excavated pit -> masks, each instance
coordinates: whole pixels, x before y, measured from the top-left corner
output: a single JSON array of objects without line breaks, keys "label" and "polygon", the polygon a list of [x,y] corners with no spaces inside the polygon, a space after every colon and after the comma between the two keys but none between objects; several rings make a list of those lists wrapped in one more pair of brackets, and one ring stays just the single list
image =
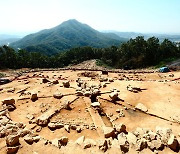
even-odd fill
[{"label": "excavated pit", "polygon": [[[174,143],[180,141],[180,110],[179,106],[180,94],[180,81],[175,79],[180,78],[180,72],[173,72],[174,76],[171,77],[172,72],[168,73],[123,73],[106,72],[102,74],[102,71],[61,70],[57,71],[49,71],[29,72],[7,84],[1,85],[0,98],[0,132],[0,153],[7,153],[6,137],[14,133],[19,133],[23,130],[29,135],[20,136],[17,152],[20,153],[45,153],[102,153],[104,148],[107,153],[120,153],[127,150],[127,153],[151,153],[154,151],[150,147],[156,148],[155,145],[144,147],[138,150],[139,143],[144,138],[140,136],[134,139],[132,133],[136,134],[137,129],[142,128],[143,130],[148,129],[158,135],[156,131],[157,127],[170,129],[173,133],[168,138],[169,145],[163,144],[164,148],[157,148],[157,151],[163,153],[179,153],[179,146]],[[8,98],[15,99],[15,107],[12,111],[3,101]],[[110,94],[118,93],[118,98],[114,99]],[[32,138],[37,141],[30,144],[26,143]],[[132,87],[135,89],[141,89],[140,93],[132,91]],[[66,87],[63,83],[67,82],[71,85]],[[134,146],[127,146],[133,144],[130,142],[136,142]],[[33,94],[38,96],[32,99]],[[44,82],[45,77],[49,82]],[[11,147],[16,149],[16,144]],[[146,138],[148,144],[150,145],[149,140]],[[142,136],[148,135],[144,132]],[[79,81],[84,84],[78,84]],[[5,129],[7,132],[3,134]],[[93,103],[97,104],[94,107]],[[132,135],[131,138],[127,135]],[[173,141],[173,134],[175,138]],[[171,139],[173,142],[170,144]]]}]

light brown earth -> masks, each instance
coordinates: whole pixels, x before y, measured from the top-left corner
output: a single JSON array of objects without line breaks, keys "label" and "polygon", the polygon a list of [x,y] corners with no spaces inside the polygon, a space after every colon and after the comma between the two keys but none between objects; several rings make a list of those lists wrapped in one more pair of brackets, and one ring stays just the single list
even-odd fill
[{"label": "light brown earth", "polygon": [[[81,76],[85,71],[67,70],[60,70],[58,71],[44,71],[24,73],[24,74],[11,82],[11,83],[0,85],[0,102],[7,98],[11,98],[15,99],[15,103],[16,109],[12,111],[7,111],[9,114],[10,121],[17,123],[21,122],[25,125],[25,129],[29,129],[31,133],[40,136],[40,141],[29,144],[25,142],[24,137],[20,137],[19,146],[17,153],[22,154],[26,153],[30,154],[59,153],[113,153],[121,153],[125,152],[120,147],[120,142],[118,138],[118,133],[114,128],[115,134],[111,137],[105,138],[104,127],[109,127],[113,129],[115,126],[121,123],[126,126],[126,132],[120,132],[126,134],[135,132],[138,127],[145,129],[146,128],[156,133],[156,127],[167,128],[172,129],[172,133],[178,140],[180,136],[180,72],[158,73],[108,73],[108,75],[102,75],[102,71],[88,71],[95,77],[87,77]],[[87,83],[87,87],[99,87],[100,93],[97,97],[97,101],[100,102],[100,107],[95,108],[91,106],[91,101],[90,97],[84,96],[79,96],[75,93],[78,86],[76,81],[79,77],[85,83]],[[128,149],[127,153],[140,153],[144,154],[151,153],[179,153],[179,147],[178,144],[175,151],[168,145],[166,143],[162,149],[152,150],[147,147],[137,151],[138,142],[133,147],[127,140]],[[53,122],[58,122],[62,124],[62,127],[54,130],[49,129],[48,126],[39,126],[37,119],[42,116],[48,116],[48,112],[50,115],[48,123]],[[54,145],[54,139],[59,139],[64,136],[68,137],[68,141],[67,145],[59,147]],[[5,135],[0,137],[0,153],[6,153],[7,148]],[[99,144],[100,140],[103,141],[108,140],[108,148],[105,152],[99,149]],[[6,107],[0,103],[0,133],[7,124],[2,124],[1,117],[2,119],[1,113]],[[118,93],[119,99],[112,101],[109,95],[113,90]],[[144,112],[134,107],[139,103],[143,104],[147,111]],[[85,136],[85,140],[80,146],[76,142],[77,138]],[[91,147],[85,148],[86,139],[92,139]],[[56,93],[60,93],[64,95],[61,99],[57,99],[52,96]],[[38,99],[34,101],[30,99],[32,93],[37,93]],[[63,82],[68,80],[70,83],[70,87],[68,88],[63,87]],[[71,110],[64,108],[64,104],[69,100]],[[128,90],[128,86],[135,88],[140,88],[137,90]],[[70,127],[70,132],[65,131],[65,125]],[[47,79],[51,82],[42,83],[43,78]],[[53,84],[53,80],[58,80],[59,84]],[[100,80],[107,78],[109,81],[100,82]],[[106,83],[106,87],[102,87],[104,83]],[[136,140],[140,140],[138,136]],[[44,144],[46,140],[48,144]],[[79,133],[77,128],[80,128]]]}]

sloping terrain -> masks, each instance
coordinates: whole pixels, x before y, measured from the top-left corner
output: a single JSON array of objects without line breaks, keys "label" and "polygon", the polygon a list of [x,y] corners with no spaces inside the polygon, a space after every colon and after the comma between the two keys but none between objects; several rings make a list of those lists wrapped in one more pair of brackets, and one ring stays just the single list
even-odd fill
[{"label": "sloping terrain", "polygon": [[14,43],[11,44],[12,47],[19,48],[24,48],[28,51],[37,51],[42,52],[48,54],[52,54],[57,53],[60,51],[72,48],[84,46],[98,47],[108,47],[114,45],[121,45],[119,44],[123,42],[121,41],[126,41],[126,39],[120,37],[114,34],[108,33],[110,34],[104,33],[98,32],[98,31],[85,24],[83,24],[74,19],[73,20],[69,20],[51,29],[49,29],[43,30],[37,33],[31,34]]},{"label": "sloping terrain", "polygon": [[34,154],[50,153],[140,153],[178,153],[180,149],[180,110],[179,106],[180,94],[180,72],[160,73],[150,73],[145,71],[141,73],[134,72],[124,73],[112,73],[104,71],[83,71],[72,69],[74,70],[44,71],[33,72],[28,71],[11,82],[0,86],[0,153],[30,153]]}]

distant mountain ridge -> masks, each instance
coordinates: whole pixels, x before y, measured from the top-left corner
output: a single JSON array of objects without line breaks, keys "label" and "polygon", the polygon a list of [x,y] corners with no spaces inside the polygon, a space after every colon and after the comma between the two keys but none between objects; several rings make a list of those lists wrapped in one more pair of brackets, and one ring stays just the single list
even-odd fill
[{"label": "distant mountain ridge", "polygon": [[160,41],[163,41],[164,39],[168,39],[174,42],[178,41],[179,43],[180,41],[180,34],[173,34],[175,35],[171,34],[166,34],[150,33],[145,33],[129,32],[122,32],[110,30],[108,31],[102,31],[108,33],[113,33],[119,36],[120,37],[127,39],[131,39],[131,38],[133,39],[137,37],[138,36],[144,36],[145,39],[147,39],[154,36],[158,38],[159,38]]},{"label": "distant mountain ridge", "polygon": [[114,45],[118,46],[123,42],[128,40],[123,38],[122,38],[112,33],[102,33],[96,30],[85,24],[83,24],[78,21],[74,19],[73,19],[66,21],[59,25],[53,28],[43,30],[37,33],[31,34],[26,36],[20,40],[11,44],[12,47],[19,48],[23,48],[27,50],[28,51],[38,51],[47,54],[54,54],[59,52],[60,51],[65,50],[76,47],[86,46],[97,47],[97,48],[108,47]]},{"label": "distant mountain ridge", "polygon": [[0,34],[0,45],[7,45],[13,42],[20,40],[21,37],[16,35],[10,35],[4,34]]}]

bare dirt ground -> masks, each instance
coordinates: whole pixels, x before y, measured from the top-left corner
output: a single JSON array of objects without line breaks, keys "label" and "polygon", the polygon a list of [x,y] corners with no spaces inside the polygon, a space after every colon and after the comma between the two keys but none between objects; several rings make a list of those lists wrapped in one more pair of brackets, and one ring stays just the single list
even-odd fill
[{"label": "bare dirt ground", "polygon": [[[0,86],[0,153],[39,154],[48,153],[66,153],[70,154],[89,153],[140,153],[144,154],[153,153],[179,153],[180,145],[180,72],[158,73],[138,73],[134,72],[118,73],[106,72],[102,75],[102,71],[59,70],[57,71],[43,71],[23,73],[21,76],[17,77],[11,82]],[[75,67],[82,68],[83,63]],[[15,75],[8,72],[10,77]],[[91,63],[89,68],[95,67]]]}]

